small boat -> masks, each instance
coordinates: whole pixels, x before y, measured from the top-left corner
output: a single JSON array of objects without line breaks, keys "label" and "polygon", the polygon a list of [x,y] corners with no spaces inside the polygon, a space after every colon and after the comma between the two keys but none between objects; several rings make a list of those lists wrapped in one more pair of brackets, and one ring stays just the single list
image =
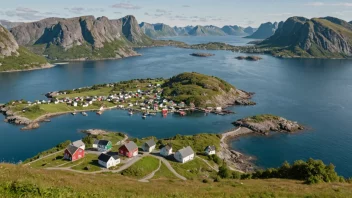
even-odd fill
[{"label": "small boat", "polygon": [[76,115],[76,112],[73,112],[70,114],[75,115]]},{"label": "small boat", "polygon": [[180,111],[179,113],[181,116],[185,116],[186,114],[186,112],[185,111]]},{"label": "small boat", "polygon": [[129,115],[133,115],[133,111],[129,111],[128,113]]},{"label": "small boat", "polygon": [[96,114],[101,115],[103,114],[103,111],[97,111]]},{"label": "small boat", "polygon": [[88,116],[89,115],[85,112],[80,113],[84,116]]},{"label": "small boat", "polygon": [[144,113],[143,112],[142,118],[145,119],[146,119],[147,115]]}]

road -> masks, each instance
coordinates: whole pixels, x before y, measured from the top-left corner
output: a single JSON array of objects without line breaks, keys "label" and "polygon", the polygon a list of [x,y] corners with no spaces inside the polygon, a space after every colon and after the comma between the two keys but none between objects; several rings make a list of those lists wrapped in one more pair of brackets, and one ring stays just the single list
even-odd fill
[{"label": "road", "polygon": [[61,152],[63,153],[64,152],[64,148],[63,150],[58,151],[54,153],[41,157],[35,160],[24,164],[25,165],[30,165],[30,164],[38,161],[46,158],[57,154]]},{"label": "road", "polygon": [[149,182],[150,179],[154,177],[155,173],[159,171],[162,164],[161,160],[159,160],[159,167],[151,173],[149,174],[143,178],[138,181],[141,182]]},{"label": "road", "polygon": [[168,161],[164,158],[160,156],[152,155],[150,155],[150,156],[160,159],[165,165],[174,175],[180,179],[186,181],[184,180],[188,180],[186,178],[176,172]]}]

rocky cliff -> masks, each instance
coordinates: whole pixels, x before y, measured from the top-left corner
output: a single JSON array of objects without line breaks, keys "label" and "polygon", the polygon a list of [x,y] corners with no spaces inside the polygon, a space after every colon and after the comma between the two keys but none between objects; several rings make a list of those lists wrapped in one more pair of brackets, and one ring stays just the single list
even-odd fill
[{"label": "rocky cliff", "polygon": [[[273,35],[278,28],[279,27],[279,23],[275,22],[275,23],[268,22],[266,23],[261,24],[259,28],[251,35],[246,38],[262,39],[265,39]],[[282,24],[281,22],[280,26]]]},{"label": "rocky cliff", "polygon": [[257,32],[257,28],[253,28],[249,26],[250,27],[244,28],[244,32],[248,34],[248,35],[252,35],[256,30]]},{"label": "rocky cliff", "polygon": [[19,47],[16,41],[10,32],[2,26],[0,26],[0,58],[4,58],[5,57],[14,55],[18,55],[18,53],[17,51]]},{"label": "rocky cliff", "polygon": [[145,34],[151,38],[169,37],[176,36],[178,35],[176,31],[171,27],[165,24],[161,23],[154,24],[150,24],[145,22],[143,22],[139,25],[144,34]]},{"label": "rocky cliff", "polygon": [[128,56],[137,55],[130,47],[150,44],[151,40],[145,35],[139,27],[138,23],[134,16],[127,16],[123,18],[115,20],[110,20],[106,17],[100,17],[96,19],[92,16],[83,16],[72,18],[49,18],[34,22],[21,24],[11,29],[11,32],[19,44],[26,46],[38,53],[47,55],[50,59],[88,59],[111,58],[118,58]]},{"label": "rocky cliff", "polygon": [[174,29],[178,36],[189,36],[188,32],[194,28],[193,26],[179,27],[176,26],[172,29]]},{"label": "rocky cliff", "polygon": [[260,43],[259,45],[267,47],[278,47],[282,49],[272,53],[281,56],[309,57],[324,58],[344,58],[352,56],[352,24],[337,18],[330,17],[307,19],[303,17],[291,17],[285,21],[281,28],[278,29],[274,35]]}]

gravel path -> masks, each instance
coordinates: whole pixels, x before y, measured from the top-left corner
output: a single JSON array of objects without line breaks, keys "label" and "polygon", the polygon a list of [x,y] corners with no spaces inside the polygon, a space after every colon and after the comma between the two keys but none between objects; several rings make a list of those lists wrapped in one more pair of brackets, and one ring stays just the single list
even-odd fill
[{"label": "gravel path", "polygon": [[30,164],[38,161],[46,158],[57,154],[61,152],[63,153],[65,149],[58,151],[54,153],[41,157],[35,160],[24,164],[25,165],[30,165]]},{"label": "gravel path", "polygon": [[214,167],[206,160],[200,157],[196,156],[197,158],[202,160],[203,161],[212,169],[217,172],[219,171],[219,168],[218,167]]},{"label": "gravel path", "polygon": [[176,172],[169,162],[164,158],[160,156],[153,155],[149,155],[152,156],[161,160],[166,166],[174,175],[180,179],[186,181],[184,180],[188,180],[186,178]]},{"label": "gravel path", "polygon": [[138,181],[141,182],[149,182],[150,179],[153,178],[156,172],[159,171],[162,164],[161,160],[159,158],[159,167],[151,173],[149,174],[143,178]]}]

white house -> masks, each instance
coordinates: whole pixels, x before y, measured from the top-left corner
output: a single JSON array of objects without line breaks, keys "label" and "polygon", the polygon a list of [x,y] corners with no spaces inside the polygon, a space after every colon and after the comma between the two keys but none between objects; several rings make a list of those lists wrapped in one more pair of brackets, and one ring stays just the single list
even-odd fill
[{"label": "white house", "polygon": [[98,163],[102,166],[106,168],[109,168],[115,166],[120,163],[120,159],[118,155],[115,155],[113,156],[103,153],[98,157]]},{"label": "white house", "polygon": [[85,107],[88,107],[89,105],[90,104],[86,103],[81,106]]},{"label": "white house", "polygon": [[85,144],[82,140],[78,140],[73,142],[70,144],[74,146],[82,149],[85,150]]},{"label": "white house", "polygon": [[146,152],[151,152],[155,149],[156,145],[155,141],[152,139],[151,139],[147,141],[142,145],[142,149]]},{"label": "white house", "polygon": [[187,147],[182,149],[180,149],[180,150],[176,152],[174,156],[176,160],[182,163],[185,163],[189,161],[193,160],[195,155],[194,152],[190,146]]},{"label": "white house", "polygon": [[204,151],[206,155],[214,155],[216,152],[216,148],[213,144],[212,146],[207,146]]},{"label": "white house", "polygon": [[165,156],[165,157],[171,155],[172,153],[172,146],[171,145],[167,145],[163,147],[160,151],[160,155]]},{"label": "white house", "polygon": [[75,107],[77,107],[77,102],[73,102],[72,105]]}]

